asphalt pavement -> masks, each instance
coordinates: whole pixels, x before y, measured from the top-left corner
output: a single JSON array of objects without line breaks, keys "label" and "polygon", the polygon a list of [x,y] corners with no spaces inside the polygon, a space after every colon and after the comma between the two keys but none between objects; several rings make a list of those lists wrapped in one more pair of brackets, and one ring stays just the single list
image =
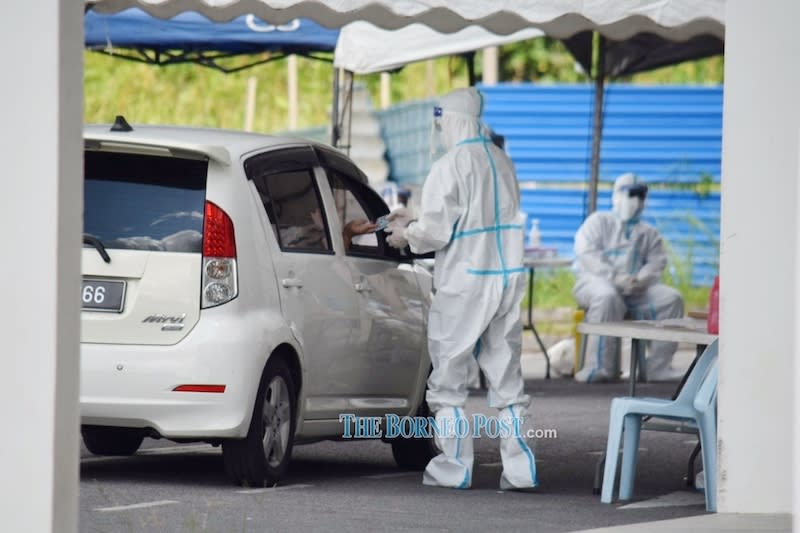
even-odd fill
[{"label": "asphalt pavement", "polygon": [[[696,520],[714,516],[705,512],[703,494],[686,485],[687,460],[697,440],[693,435],[643,432],[633,502],[602,504],[591,489],[598,456],[605,450],[610,399],[627,393],[627,383],[584,385],[565,378],[544,379],[544,357],[532,349],[526,336],[523,363],[527,391],[531,396],[531,427],[542,437],[532,440],[540,486],[534,494],[501,491],[498,485],[501,469],[497,441],[486,437],[475,440],[476,463],[471,490],[441,489],[421,486],[421,473],[397,470],[389,446],[378,441],[324,442],[296,447],[288,477],[278,487],[249,489],[231,485],[225,477],[219,449],[204,444],[177,444],[148,440],[136,456],[125,458],[94,458],[84,449],[81,456],[80,531],[92,532],[184,532],[337,531],[489,531],[564,532],[641,523],[623,531],[649,531],[654,525],[644,523],[668,519]],[[496,414],[486,406],[485,392],[473,389],[466,408],[468,413]],[[673,393],[676,383],[639,384],[639,394],[667,397]],[[676,360],[678,364],[690,363],[693,351],[684,349]],[[785,530],[786,518],[773,531]],[[699,531],[727,531],[692,526]]]}]

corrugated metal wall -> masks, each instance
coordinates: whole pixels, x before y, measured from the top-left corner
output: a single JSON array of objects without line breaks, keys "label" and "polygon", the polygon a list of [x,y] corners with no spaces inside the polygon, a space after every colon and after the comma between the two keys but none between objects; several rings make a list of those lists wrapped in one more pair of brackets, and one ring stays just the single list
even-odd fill
[{"label": "corrugated metal wall", "polygon": [[[600,180],[608,181],[625,172],[635,172],[649,182],[693,182],[705,176],[718,183],[720,174],[722,87],[650,86],[612,85],[605,90],[604,123],[601,147]],[[521,182],[568,183],[585,182],[590,174],[592,113],[594,94],[593,87],[586,85],[565,85],[549,86],[525,84],[482,88],[486,96],[485,122],[497,132],[505,136]]]},{"label": "corrugated metal wall", "polygon": [[[691,264],[691,278],[696,285],[710,285],[718,266],[719,218],[719,184],[721,154],[722,86],[639,86],[612,84],[606,88],[600,172],[601,188],[597,208],[610,209],[609,186],[620,173],[635,172],[653,185],[644,218],[660,229],[674,254],[671,269],[685,272]],[[503,84],[493,87],[480,87],[486,96],[485,122],[496,132],[505,137],[507,148],[515,164],[522,191],[522,207],[531,220],[539,218],[543,245],[556,247],[561,255],[572,255],[573,236],[585,216],[587,181],[590,174],[593,89],[590,85]],[[430,168],[429,145],[432,100],[403,104],[378,112],[391,168],[391,178],[401,184],[420,185]]]},{"label": "corrugated metal wall", "polygon": [[430,134],[433,100],[423,100],[396,105],[376,112],[381,124],[382,135],[387,148],[387,156],[390,166],[390,179],[404,185],[421,185],[431,166],[430,149]]}]

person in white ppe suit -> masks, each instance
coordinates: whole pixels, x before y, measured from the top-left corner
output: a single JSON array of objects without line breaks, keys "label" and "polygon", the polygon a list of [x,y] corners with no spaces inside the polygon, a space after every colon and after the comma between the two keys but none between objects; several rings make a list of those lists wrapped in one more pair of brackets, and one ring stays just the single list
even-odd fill
[{"label": "person in white ppe suit", "polygon": [[[612,198],[612,212],[596,212],[588,216],[575,235],[576,279],[573,293],[579,305],[586,308],[586,322],[622,321],[627,313],[634,319],[662,319],[683,317],[684,305],[681,295],[674,289],[659,282],[667,262],[667,258],[660,234],[654,227],[640,220],[645,204],[648,187],[636,175],[628,173],[620,176],[615,181]],[[588,336],[582,369],[575,374],[575,379],[582,382],[597,382],[614,381],[619,338]],[[678,343],[650,342],[644,375],[651,381],[669,381],[679,379],[683,373],[670,366]]]},{"label": "person in white ppe suit", "polygon": [[[455,430],[435,432],[435,440],[441,452],[428,463],[423,476],[423,484],[463,489],[471,487],[473,464],[472,428],[463,432],[469,423],[463,409],[467,396],[468,369],[474,357],[486,377],[489,405],[500,410],[498,418],[513,430],[501,433],[500,450],[503,468],[499,486],[505,490],[523,490],[535,488],[538,484],[534,457],[521,429],[530,398],[524,393],[520,361],[522,338],[520,306],[526,281],[526,270],[523,266],[523,229],[519,205],[519,190],[513,164],[504,151],[491,142],[487,128],[480,120],[483,104],[482,95],[474,88],[455,90],[443,97],[434,111],[432,138],[438,138],[447,152],[434,162],[423,186],[419,216],[413,221],[406,209],[391,214],[387,242],[400,250],[409,245],[412,252],[419,254],[435,251],[434,290],[428,324],[428,345],[433,368],[428,381],[427,401],[439,428]],[[432,151],[438,147],[436,140],[432,139]]]}]

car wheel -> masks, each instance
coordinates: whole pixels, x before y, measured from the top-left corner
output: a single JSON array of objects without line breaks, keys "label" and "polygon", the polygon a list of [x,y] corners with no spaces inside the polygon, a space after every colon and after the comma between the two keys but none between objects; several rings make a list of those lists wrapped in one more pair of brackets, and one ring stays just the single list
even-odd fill
[{"label": "car wheel", "polygon": [[144,438],[144,433],[141,429],[97,426],[83,426],[81,429],[82,438],[87,449],[94,455],[109,456],[128,456],[134,454],[140,446]]},{"label": "car wheel", "polygon": [[282,359],[273,356],[267,364],[262,376],[247,437],[243,439],[230,439],[223,442],[223,458],[227,473],[235,483],[247,486],[271,486],[278,482],[288,468],[294,439],[296,408],[296,394],[288,367]]},{"label": "car wheel", "polygon": [[[407,438],[399,437],[392,440],[391,444],[393,456],[398,466],[403,469],[417,471],[424,470],[428,463],[438,452],[434,442],[433,435],[429,438]],[[422,404],[417,411],[416,417],[426,417],[431,416],[427,402],[424,399]]]}]

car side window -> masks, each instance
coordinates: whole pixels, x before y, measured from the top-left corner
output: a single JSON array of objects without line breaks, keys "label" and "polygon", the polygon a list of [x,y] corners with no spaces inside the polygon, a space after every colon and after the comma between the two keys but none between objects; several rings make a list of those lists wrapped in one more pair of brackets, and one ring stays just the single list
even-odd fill
[{"label": "car side window", "polygon": [[[385,203],[369,186],[339,170],[325,168],[336,204],[337,212],[343,227],[349,222],[364,219],[374,222],[377,218],[388,213],[388,208]],[[409,259],[402,256],[401,252],[389,246],[385,240],[386,234],[382,231],[354,236],[351,245],[345,252],[349,255],[371,257],[396,261]]]},{"label": "car side window", "polygon": [[[348,188],[346,179],[338,172],[330,169],[326,169],[335,202],[337,215],[342,228],[346,228],[350,224],[356,224],[362,221],[372,222],[377,218],[374,214],[369,213],[361,203],[350,188]],[[366,234],[353,236],[350,251],[353,247],[362,248],[366,251],[378,251],[379,245],[378,239],[375,233]]]},{"label": "car side window", "polygon": [[246,174],[258,191],[276,237],[282,250],[291,252],[332,253],[330,234],[321,200],[314,178],[313,168],[315,160],[314,154],[310,147],[299,147],[254,156],[245,163]]}]

